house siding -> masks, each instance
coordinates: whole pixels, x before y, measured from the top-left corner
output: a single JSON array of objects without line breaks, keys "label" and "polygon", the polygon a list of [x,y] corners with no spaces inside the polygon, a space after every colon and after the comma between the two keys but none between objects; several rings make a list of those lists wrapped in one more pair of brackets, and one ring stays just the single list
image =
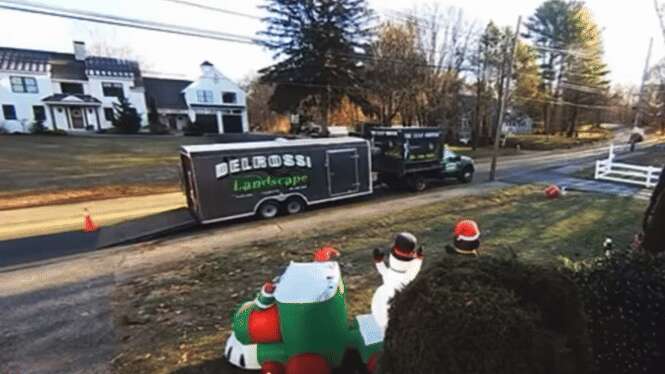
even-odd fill
[{"label": "house siding", "polygon": [[[46,111],[46,121],[44,121],[45,126],[52,128],[52,123],[49,111],[45,104],[41,100],[42,98],[52,94],[52,85],[49,76],[44,74],[28,74],[16,72],[0,71],[0,105],[13,105],[16,113],[16,120],[6,120],[0,111],[0,123],[5,123],[12,128],[20,127],[25,131],[29,131],[31,125],[35,122],[33,106],[44,106]],[[10,78],[11,76],[28,77],[36,78],[38,93],[14,93],[11,87]]]}]

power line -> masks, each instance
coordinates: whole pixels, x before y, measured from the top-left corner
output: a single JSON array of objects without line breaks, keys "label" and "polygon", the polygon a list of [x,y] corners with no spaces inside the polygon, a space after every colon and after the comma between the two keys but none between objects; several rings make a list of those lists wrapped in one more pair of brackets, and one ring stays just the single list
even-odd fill
[{"label": "power line", "polygon": [[198,8],[200,9],[212,11],[225,14],[242,17],[250,19],[258,20],[262,20],[262,17],[255,15],[249,14],[217,7],[198,3],[190,1],[180,0],[160,0],[160,1]]},{"label": "power line", "polygon": [[70,10],[63,8],[45,5],[40,3],[16,0],[0,0],[0,9],[5,9],[23,12],[97,23],[113,25],[174,34],[239,43],[260,45],[260,41],[257,39],[241,35],[217,31],[188,27],[172,24],[115,16],[93,12],[78,10]]}]

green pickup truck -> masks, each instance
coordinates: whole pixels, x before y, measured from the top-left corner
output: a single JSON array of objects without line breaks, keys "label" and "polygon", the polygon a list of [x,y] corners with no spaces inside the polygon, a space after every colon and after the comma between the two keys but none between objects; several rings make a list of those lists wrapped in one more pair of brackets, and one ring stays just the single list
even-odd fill
[{"label": "green pickup truck", "polygon": [[475,170],[475,167],[473,159],[467,156],[458,155],[447,147],[444,147],[442,161],[441,161],[444,177],[449,178],[456,178],[463,183],[468,183],[472,181]]}]

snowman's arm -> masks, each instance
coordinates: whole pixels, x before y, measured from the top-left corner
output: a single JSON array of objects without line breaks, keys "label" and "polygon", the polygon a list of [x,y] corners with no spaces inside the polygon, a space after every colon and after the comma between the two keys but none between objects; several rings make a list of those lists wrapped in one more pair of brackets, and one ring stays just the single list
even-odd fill
[{"label": "snowman's arm", "polygon": [[387,273],[388,269],[383,260],[379,262],[375,262],[375,266],[377,270],[378,273],[383,277],[385,277]]}]

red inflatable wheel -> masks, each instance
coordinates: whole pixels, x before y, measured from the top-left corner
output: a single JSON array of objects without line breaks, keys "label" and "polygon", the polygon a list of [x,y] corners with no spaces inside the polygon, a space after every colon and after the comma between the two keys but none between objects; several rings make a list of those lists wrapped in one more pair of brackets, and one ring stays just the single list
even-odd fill
[{"label": "red inflatable wheel", "polygon": [[375,372],[378,365],[378,353],[374,353],[369,359],[366,366],[369,373],[373,373]]},{"label": "red inflatable wheel", "polygon": [[253,343],[273,343],[281,341],[281,335],[278,310],[276,306],[273,306],[265,310],[256,310],[251,312],[248,318],[248,330],[250,338]]},{"label": "red inflatable wheel", "polygon": [[281,363],[275,362],[266,362],[262,364],[261,370],[261,374],[285,374],[285,370],[283,365]]},{"label": "red inflatable wheel", "polygon": [[327,361],[319,355],[315,354],[300,354],[292,357],[287,361],[286,374],[331,374],[331,369]]}]

